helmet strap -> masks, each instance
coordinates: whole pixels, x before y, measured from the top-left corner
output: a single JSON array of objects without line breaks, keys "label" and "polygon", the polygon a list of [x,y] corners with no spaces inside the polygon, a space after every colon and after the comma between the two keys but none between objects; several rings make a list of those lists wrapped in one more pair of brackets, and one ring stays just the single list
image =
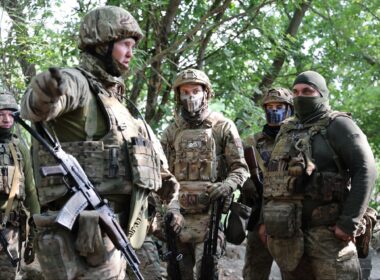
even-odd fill
[{"label": "helmet strap", "polygon": [[103,62],[104,64],[105,71],[111,75],[117,77],[121,76],[122,74],[113,58],[112,54],[114,45],[114,41],[110,41],[108,44],[106,53],[104,54],[100,54],[96,49],[96,47],[87,48],[86,51]]}]

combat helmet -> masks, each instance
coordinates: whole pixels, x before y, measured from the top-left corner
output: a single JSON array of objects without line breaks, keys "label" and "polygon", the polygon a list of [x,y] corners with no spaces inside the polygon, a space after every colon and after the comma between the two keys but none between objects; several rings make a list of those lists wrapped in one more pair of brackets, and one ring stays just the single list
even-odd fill
[{"label": "combat helmet", "polygon": [[10,110],[15,111],[19,110],[19,107],[13,94],[4,90],[0,89],[0,110]]},{"label": "combat helmet", "polygon": [[212,87],[210,81],[208,77],[203,71],[196,69],[187,69],[178,73],[175,80],[173,84],[173,88],[175,95],[176,101],[179,102],[179,87],[182,85],[191,83],[200,84],[205,87],[205,90],[207,94],[207,100],[211,98],[213,96],[213,92]]},{"label": "combat helmet", "polygon": [[111,6],[104,6],[95,9],[86,14],[81,23],[79,33],[79,41],[78,45],[79,49],[84,50],[98,45],[115,41],[131,37],[135,39],[136,43],[144,36],[135,18],[127,11],[121,7]]},{"label": "combat helmet", "polygon": [[265,105],[272,102],[276,102],[285,103],[289,105],[293,108],[293,97],[291,91],[286,88],[273,88],[269,90],[264,94],[264,95],[262,103],[262,106],[265,107]]}]

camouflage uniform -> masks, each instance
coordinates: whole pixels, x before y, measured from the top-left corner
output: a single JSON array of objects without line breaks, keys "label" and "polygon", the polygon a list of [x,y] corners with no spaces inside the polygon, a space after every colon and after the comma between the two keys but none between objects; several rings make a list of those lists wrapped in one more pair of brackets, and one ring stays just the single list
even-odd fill
[{"label": "camouflage uniform", "polygon": [[[287,88],[275,88],[268,91],[263,98],[263,107],[266,113],[267,119],[267,124],[263,127],[263,131],[256,134],[245,141],[245,146],[249,146],[254,147],[257,151],[257,159],[260,171],[258,175],[262,177],[262,173],[265,172],[268,163],[274,146],[276,136],[280,128],[280,123],[286,118],[292,115],[293,109],[292,94]],[[267,248],[260,239],[258,233],[258,225],[256,224],[252,230],[248,231],[246,253],[245,258],[245,262],[243,270],[243,278],[246,280],[264,280],[269,278],[273,261],[273,258],[270,254]],[[254,202],[262,199],[252,179],[248,179],[242,189],[241,201],[251,207],[255,207]],[[278,118],[272,118],[268,115],[270,110],[266,110],[266,105],[275,102],[285,105],[284,113]],[[256,170],[251,169],[251,177],[257,176]],[[274,114],[278,114],[280,110],[275,110]]]},{"label": "camouflage uniform", "polygon": [[[79,66],[75,68],[54,69],[36,75],[22,100],[21,116],[32,121],[47,121],[61,143],[63,149],[77,158],[89,178],[101,195],[106,198],[118,217],[133,247],[138,249],[144,241],[148,227],[148,209],[147,196],[152,191],[162,191],[161,182],[165,182],[165,198],[176,217],[180,217],[177,199],[179,186],[167,168],[167,162],[159,142],[150,128],[144,121],[133,116],[123,104],[125,86],[120,76],[125,71],[112,56],[113,44],[126,38],[132,38],[137,42],[142,36],[141,30],[133,17],[121,7],[105,6],[91,11],[85,16],[80,27],[79,46],[82,51]],[[38,256],[44,275],[49,279],[123,279],[125,275],[125,261],[120,252],[116,250],[108,237],[99,230],[98,215],[95,211],[82,211],[76,223],[75,231],[69,231],[58,226],[53,222],[58,212],[71,196],[59,177],[42,178],[36,171],[39,198],[43,209],[43,214],[34,218],[38,231],[37,246]],[[39,145],[34,142],[33,159],[37,170],[40,165],[54,165],[54,159]]]},{"label": "camouflage uniform", "polygon": [[[1,171],[0,178],[0,191],[1,197],[0,201],[1,209],[0,213],[1,223],[6,223],[6,229],[0,227],[4,232],[9,245],[9,250],[14,258],[18,257],[21,258],[21,242],[25,241],[26,237],[27,220],[29,213],[33,215],[40,212],[40,208],[34,183],[32,167],[30,159],[29,150],[20,140],[17,136],[11,133],[11,128],[0,128],[0,167]],[[15,279],[17,268],[12,266],[8,257],[3,251],[0,251],[0,279]],[[19,109],[14,97],[10,94],[2,92],[0,94],[0,114],[4,110],[14,111]],[[14,200],[10,201],[12,185],[15,185],[16,189]],[[7,204],[11,203],[9,214],[5,219]]]},{"label": "camouflage uniform", "polygon": [[[234,123],[219,113],[209,112],[207,103],[213,93],[207,76],[200,70],[190,69],[179,73],[173,86],[178,107],[182,115],[177,115],[174,122],[163,132],[161,143],[169,162],[169,167],[179,181],[181,186],[179,199],[182,213],[185,219],[185,226],[179,235],[178,250],[184,257],[180,267],[182,279],[198,279],[205,237],[208,229],[210,218],[210,201],[206,190],[216,182],[222,182],[221,189],[224,184],[229,186],[231,192],[244,183],[248,176],[247,166],[244,159],[241,141]],[[200,108],[196,113],[191,115],[181,102],[179,88],[186,84],[199,84],[205,90]]]},{"label": "camouflage uniform", "polygon": [[[293,97],[296,117],[288,118],[281,127],[264,179],[264,196],[266,203],[263,209],[263,219],[268,237],[267,242],[269,250],[281,269],[284,279],[360,279],[360,269],[355,244],[350,240],[359,233],[361,219],[367,206],[376,177],[375,160],[365,136],[347,114],[330,110],[328,102],[328,90],[324,78],[316,72],[309,71],[299,74],[294,83],[293,91],[297,93],[302,92],[301,96]],[[305,92],[321,95],[306,96]]]}]

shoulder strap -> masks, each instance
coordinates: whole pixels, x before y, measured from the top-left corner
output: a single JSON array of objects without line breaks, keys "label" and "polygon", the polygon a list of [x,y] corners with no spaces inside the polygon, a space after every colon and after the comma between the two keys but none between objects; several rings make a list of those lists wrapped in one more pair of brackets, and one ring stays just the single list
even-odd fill
[{"label": "shoulder strap", "polygon": [[4,229],[9,218],[10,211],[11,211],[14,199],[19,187],[20,175],[20,170],[16,149],[14,145],[14,143],[9,143],[9,146],[14,163],[15,167],[14,175],[13,176],[12,180],[12,184],[9,196],[7,202],[7,204],[5,212],[2,223]]}]

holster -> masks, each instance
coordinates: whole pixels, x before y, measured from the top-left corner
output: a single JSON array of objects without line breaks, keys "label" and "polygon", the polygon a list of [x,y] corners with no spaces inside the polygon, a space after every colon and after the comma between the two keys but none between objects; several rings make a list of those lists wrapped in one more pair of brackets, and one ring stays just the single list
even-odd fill
[{"label": "holster", "polygon": [[368,207],[361,220],[361,229],[362,229],[358,236],[355,237],[355,244],[357,249],[358,257],[361,258],[365,258],[368,256],[369,250],[369,246],[371,239],[373,230],[375,226],[377,219],[376,221],[377,214],[376,210],[370,207]]}]

